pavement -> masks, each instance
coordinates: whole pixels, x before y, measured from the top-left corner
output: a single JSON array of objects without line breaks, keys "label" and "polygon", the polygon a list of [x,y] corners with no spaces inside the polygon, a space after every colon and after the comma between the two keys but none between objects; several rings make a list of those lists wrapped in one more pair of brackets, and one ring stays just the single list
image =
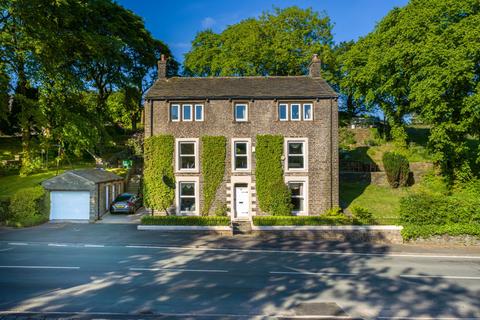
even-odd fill
[{"label": "pavement", "polygon": [[46,224],[38,227],[22,229],[0,229],[0,319],[247,319],[480,319],[480,247],[432,247],[405,245],[390,245],[308,240],[293,237],[289,238],[239,236],[231,237],[197,233],[170,233],[154,231],[137,231],[133,224]]}]

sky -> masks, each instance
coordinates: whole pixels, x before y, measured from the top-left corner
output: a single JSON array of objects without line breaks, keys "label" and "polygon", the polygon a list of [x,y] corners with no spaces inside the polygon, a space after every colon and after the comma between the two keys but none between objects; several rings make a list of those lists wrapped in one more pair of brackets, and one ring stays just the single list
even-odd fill
[{"label": "sky", "polygon": [[220,32],[228,26],[250,17],[258,17],[263,11],[270,11],[274,7],[284,8],[295,5],[302,8],[310,7],[319,12],[325,12],[334,24],[333,31],[335,42],[355,40],[373,30],[375,24],[393,8],[406,5],[409,0],[300,0],[296,1],[288,0],[273,1],[269,0],[215,0],[207,1],[181,0],[173,1],[151,0],[116,0],[120,4],[143,18],[147,28],[155,37],[168,45],[177,61],[183,62],[184,54],[189,51],[191,42],[199,31],[209,28],[216,32]]}]

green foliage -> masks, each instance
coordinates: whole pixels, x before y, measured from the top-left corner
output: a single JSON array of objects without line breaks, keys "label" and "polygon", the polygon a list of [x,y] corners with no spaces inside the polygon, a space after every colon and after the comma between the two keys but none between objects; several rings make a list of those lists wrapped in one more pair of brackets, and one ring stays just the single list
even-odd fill
[{"label": "green foliage", "polygon": [[401,232],[403,239],[407,240],[411,240],[419,238],[427,238],[433,236],[439,235],[460,236],[466,235],[475,236],[480,238],[480,224],[476,223],[477,224],[457,224],[435,225],[419,225],[409,224],[404,226]]},{"label": "green foliage", "polygon": [[367,224],[365,225],[373,224],[375,221],[373,217],[373,214],[367,209],[363,207],[357,206],[352,206],[350,210],[353,216],[353,220],[355,224]]},{"label": "green foliage", "polygon": [[351,146],[355,144],[356,142],[355,138],[355,134],[350,130],[349,129],[344,127],[340,127],[339,130],[339,147],[347,150],[351,148]]},{"label": "green foliage", "polygon": [[220,203],[222,204],[218,204],[214,212],[215,217],[216,216],[223,217],[228,215],[228,208],[226,203]]},{"label": "green foliage", "polygon": [[383,156],[383,162],[388,181],[391,187],[395,188],[399,187],[403,187],[407,186],[410,171],[409,167],[409,163],[406,157],[397,153],[393,152],[386,152]]},{"label": "green foliage", "polygon": [[145,206],[155,209],[166,211],[173,204],[175,194],[174,190],[175,186],[174,167],[173,169],[174,158],[174,137],[170,135],[158,135],[146,139],[144,146],[144,178],[143,182],[144,192],[144,200]]},{"label": "green foliage", "polygon": [[323,60],[327,60],[326,66],[330,65],[331,55],[330,49],[333,42],[331,21],[326,15],[315,12],[311,9],[303,9],[294,6],[288,8],[280,9],[276,8],[271,12],[266,12],[257,18],[250,18],[229,26],[222,33],[217,34],[210,30],[199,32],[192,42],[192,50],[185,55],[184,70],[187,75],[202,76],[222,76],[239,75],[243,76],[260,75],[300,75],[305,74],[314,53],[320,54]]},{"label": "green foliage", "polygon": [[[404,116],[412,113],[423,122],[432,126],[429,138],[429,145],[434,159],[440,166],[444,175],[453,180],[460,173],[467,171],[467,166],[472,166],[469,156],[472,150],[468,142],[468,136],[478,136],[480,129],[480,114],[479,110],[480,100],[478,65],[480,58],[480,43],[478,39],[480,31],[480,7],[477,0],[417,0],[409,2],[405,7],[394,9],[378,23],[373,32],[358,41],[344,56],[343,72],[347,75],[342,83],[344,90],[351,90],[355,98],[364,98],[367,104],[380,107],[387,117],[392,128],[402,125]],[[392,132],[397,136],[403,140],[404,134]],[[475,150],[478,156],[480,150]]]},{"label": "green foliage", "polygon": [[225,169],[226,145],[226,138],[223,136],[204,136],[201,138],[202,146],[202,152],[201,156],[202,162],[202,173],[204,181],[203,188],[204,201],[202,211],[202,215],[208,215],[212,204],[215,198],[217,190],[223,180]]},{"label": "green foliage", "polygon": [[141,224],[148,225],[154,225],[177,226],[230,226],[230,218],[225,216],[142,216],[141,220]]},{"label": "green foliage", "polygon": [[283,169],[282,165],[283,147],[283,136],[275,135],[257,135],[256,140],[256,172],[255,170],[256,179],[257,197],[260,209],[265,212],[274,215],[290,215],[292,207],[290,197],[290,193],[288,188],[283,181]]},{"label": "green foliage", "polygon": [[48,221],[49,209],[49,202],[50,200],[47,192],[40,186],[26,188],[18,190],[12,197],[9,207],[9,218],[6,223],[11,226],[20,227],[26,227],[42,223]]},{"label": "green foliage", "polygon": [[343,215],[327,215],[323,214],[318,216],[252,216],[253,224],[257,226],[305,226],[328,225],[347,225],[351,224],[351,220],[347,216]]},{"label": "green foliage", "polygon": [[9,220],[11,219],[11,213],[9,209],[10,203],[10,199],[0,199],[0,224],[4,224]]}]

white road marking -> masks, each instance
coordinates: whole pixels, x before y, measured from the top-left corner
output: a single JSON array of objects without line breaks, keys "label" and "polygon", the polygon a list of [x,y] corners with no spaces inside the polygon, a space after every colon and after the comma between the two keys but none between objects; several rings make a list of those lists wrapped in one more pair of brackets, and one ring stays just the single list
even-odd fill
[{"label": "white road marking", "polygon": [[390,317],[375,317],[378,319],[395,319],[414,320],[479,320],[480,318],[480,317],[473,318],[449,317],[407,317],[409,316],[404,317],[398,316],[394,316]]},{"label": "white road marking", "polygon": [[4,249],[0,249],[0,252],[8,251],[14,249],[12,248],[6,248]]},{"label": "white road marking", "polygon": [[220,273],[225,273],[229,272],[227,270],[211,269],[181,269],[161,268],[129,268],[129,270],[134,271],[157,271],[176,272],[201,272]]},{"label": "white road marking", "polygon": [[28,243],[18,242],[10,242],[7,244],[12,245],[20,246],[24,246],[28,245]]},{"label": "white road marking", "polygon": [[372,253],[350,252],[337,252],[333,251],[329,252],[321,251],[311,251],[289,250],[254,249],[217,248],[185,247],[154,246],[138,245],[127,245],[126,248],[134,248],[157,249],[167,250],[184,251],[190,250],[195,251],[209,251],[232,252],[259,253],[281,253],[304,254],[329,255],[346,256],[367,256],[390,257],[424,258],[443,259],[469,259],[480,260],[480,255],[476,256],[464,255],[440,255],[426,254],[404,253]]},{"label": "white road marking", "polygon": [[80,267],[62,266],[23,266],[20,265],[16,266],[0,266],[0,268],[23,269],[80,269]]},{"label": "white road marking", "polygon": [[67,244],[55,243],[49,243],[48,246],[59,247],[65,247],[69,246]]},{"label": "white road marking", "polygon": [[106,246],[102,245],[88,244],[87,244],[85,244],[84,247],[95,248],[102,248]]},{"label": "white road marking", "polygon": [[470,276],[458,276],[438,275],[415,275],[405,274],[401,274],[400,277],[405,278],[432,278],[451,279],[457,279],[476,280],[480,280],[480,277]]},{"label": "white road marking", "polygon": [[276,274],[295,275],[308,275],[327,276],[357,276],[360,274],[354,273],[339,273],[319,272],[315,272],[299,271],[295,272],[283,271],[271,271],[268,273],[272,274]]}]

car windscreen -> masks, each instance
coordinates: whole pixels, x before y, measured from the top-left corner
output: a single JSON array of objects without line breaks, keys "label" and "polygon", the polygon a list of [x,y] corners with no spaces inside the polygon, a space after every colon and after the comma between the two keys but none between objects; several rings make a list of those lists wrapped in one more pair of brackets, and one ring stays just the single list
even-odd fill
[{"label": "car windscreen", "polygon": [[115,200],[115,202],[126,201],[130,200],[133,196],[131,195],[122,195],[118,196]]}]

